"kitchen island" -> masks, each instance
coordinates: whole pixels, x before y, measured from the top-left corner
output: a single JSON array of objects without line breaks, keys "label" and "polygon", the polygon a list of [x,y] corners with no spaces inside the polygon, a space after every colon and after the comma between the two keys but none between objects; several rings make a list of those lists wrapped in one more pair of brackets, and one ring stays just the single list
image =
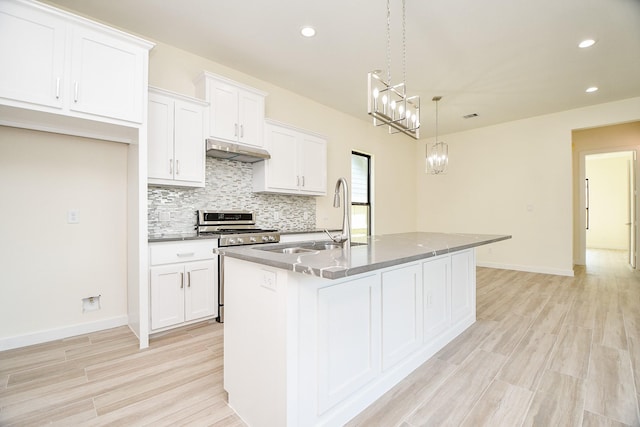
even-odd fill
[{"label": "kitchen island", "polygon": [[224,266],[226,312],[224,346],[224,386],[229,395],[229,405],[251,426],[289,426],[342,425],[360,412],[475,322],[475,247],[504,240],[511,236],[434,233],[404,233],[372,237],[347,249],[325,249],[325,242],[307,242],[218,249]]}]

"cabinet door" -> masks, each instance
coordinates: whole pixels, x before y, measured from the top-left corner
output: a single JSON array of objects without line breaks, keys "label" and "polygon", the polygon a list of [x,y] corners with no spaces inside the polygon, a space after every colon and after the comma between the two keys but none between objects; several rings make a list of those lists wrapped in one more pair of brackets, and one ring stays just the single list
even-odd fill
[{"label": "cabinet door", "polygon": [[299,141],[299,166],[301,178],[300,187],[300,191],[304,193],[317,194],[326,194],[326,184],[327,180],[326,175],[326,141],[317,137],[309,135],[301,134]]},{"label": "cabinet door", "polygon": [[209,89],[210,115],[209,119],[210,131],[210,136],[221,139],[232,141],[237,141],[239,132],[238,115],[238,92],[237,88],[225,83],[212,80]]},{"label": "cabinet door", "polygon": [[267,125],[267,149],[272,157],[264,162],[267,169],[266,185],[268,189],[277,190],[285,190],[297,192],[300,177],[297,171],[297,132],[285,128]]},{"label": "cabinet door", "polygon": [[239,136],[238,141],[247,145],[260,146],[264,146],[264,140],[263,136],[264,128],[264,97],[253,93],[240,90],[238,97],[238,110]]},{"label": "cabinet door", "polygon": [[149,93],[148,120],[148,177],[159,179],[172,179],[174,170],[174,102],[171,98],[158,94],[153,94]]},{"label": "cabinet door", "polygon": [[2,61],[0,68],[0,97],[45,106],[62,108],[62,100],[65,47],[65,23],[49,15],[17,3],[2,1],[0,5],[0,57]]},{"label": "cabinet door", "polygon": [[383,371],[394,366],[403,359],[420,348],[423,342],[423,329],[422,286],[421,269],[419,263],[382,273],[382,365]]},{"label": "cabinet door", "polygon": [[203,111],[202,107],[185,102],[177,100],[175,102],[175,127],[174,131],[175,169],[174,179],[178,181],[204,183],[205,169],[205,144],[203,136]]},{"label": "cabinet door", "polygon": [[184,313],[184,268],[182,264],[177,265],[173,265],[154,267],[150,269],[151,280],[150,293],[151,329],[158,329],[184,322],[185,318]]},{"label": "cabinet door", "polygon": [[475,269],[474,250],[468,250],[451,254],[451,311],[452,323],[455,324],[471,316],[475,319]]},{"label": "cabinet door", "polygon": [[317,294],[318,320],[318,339],[317,343],[318,365],[317,379],[318,383],[318,411],[321,413],[352,395],[357,390],[376,377],[380,371],[380,285],[369,277],[364,277],[350,282],[319,289]]},{"label": "cabinet door", "polygon": [[70,99],[69,108],[74,111],[86,113],[138,123],[142,123],[143,101],[143,93],[147,89],[143,87],[144,59],[142,50],[100,32],[82,28],[75,28],[73,34],[71,79],[69,91]]},{"label": "cabinet door", "polygon": [[186,282],[185,289],[185,321],[216,315],[218,306],[217,297],[216,265],[214,260],[190,263],[185,265]]},{"label": "cabinet door", "polygon": [[450,297],[448,292],[449,288],[449,257],[442,257],[427,261],[423,263],[423,291],[424,313],[424,333],[425,341],[429,339],[434,338],[446,331],[450,324]]}]

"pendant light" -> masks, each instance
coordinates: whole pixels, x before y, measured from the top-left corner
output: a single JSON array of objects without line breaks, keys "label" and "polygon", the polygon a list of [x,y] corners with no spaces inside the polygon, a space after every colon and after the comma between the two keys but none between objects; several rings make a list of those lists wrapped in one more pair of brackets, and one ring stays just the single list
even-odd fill
[{"label": "pendant light", "polygon": [[391,79],[391,23],[390,0],[387,0],[387,75],[385,81],[381,75],[382,71],[376,70],[368,73],[368,114],[373,117],[373,124],[377,126],[384,125],[389,126],[389,133],[403,133],[415,139],[419,139],[420,115],[420,96],[407,97],[406,92],[406,11],[405,0],[402,0],[402,28],[403,82],[393,85]]},{"label": "pendant light", "polygon": [[438,102],[443,98],[440,96],[436,96],[432,99],[436,104],[436,114],[435,137],[435,141],[432,145],[426,144],[426,172],[430,174],[441,174],[445,172],[448,164],[448,144],[438,140]]}]

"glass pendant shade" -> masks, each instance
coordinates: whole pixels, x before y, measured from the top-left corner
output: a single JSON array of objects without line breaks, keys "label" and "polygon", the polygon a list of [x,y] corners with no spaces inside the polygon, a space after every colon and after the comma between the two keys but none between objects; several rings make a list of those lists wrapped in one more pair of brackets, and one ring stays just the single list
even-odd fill
[{"label": "glass pendant shade", "polygon": [[436,96],[432,99],[436,104],[436,114],[435,137],[435,141],[432,145],[426,144],[426,172],[430,174],[440,174],[444,173],[448,164],[448,144],[438,140],[438,102],[443,98],[440,96]]},{"label": "glass pendant shade", "polygon": [[390,0],[387,0],[387,77],[386,82],[380,75],[381,71],[373,71],[368,74],[368,114],[373,117],[373,124],[377,126],[386,125],[389,129],[389,133],[403,133],[415,139],[419,139],[420,117],[420,96],[407,97],[405,84],[406,76],[406,41],[405,37],[406,17],[406,0],[402,0],[402,30],[403,82],[396,84],[391,84],[391,17]]},{"label": "glass pendant shade", "polygon": [[372,116],[374,125],[378,126],[383,125],[389,126],[389,132],[394,133],[401,132],[417,139],[419,138],[420,116],[420,99],[418,96],[406,97],[406,88],[404,82],[393,86],[384,80],[375,72],[368,73],[368,114]]},{"label": "glass pendant shade", "polygon": [[427,146],[426,151],[426,172],[432,174],[437,174],[444,173],[448,164],[448,144],[441,141]]}]

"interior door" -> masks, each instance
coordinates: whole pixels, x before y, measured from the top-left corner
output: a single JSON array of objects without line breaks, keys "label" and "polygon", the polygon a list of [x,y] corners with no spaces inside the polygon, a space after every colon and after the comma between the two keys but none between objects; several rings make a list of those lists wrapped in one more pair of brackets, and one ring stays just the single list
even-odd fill
[{"label": "interior door", "polygon": [[628,162],[628,173],[629,183],[628,187],[629,193],[629,215],[628,219],[629,243],[629,263],[632,268],[636,269],[636,189],[635,169],[636,161],[636,152],[633,150],[631,159]]}]

